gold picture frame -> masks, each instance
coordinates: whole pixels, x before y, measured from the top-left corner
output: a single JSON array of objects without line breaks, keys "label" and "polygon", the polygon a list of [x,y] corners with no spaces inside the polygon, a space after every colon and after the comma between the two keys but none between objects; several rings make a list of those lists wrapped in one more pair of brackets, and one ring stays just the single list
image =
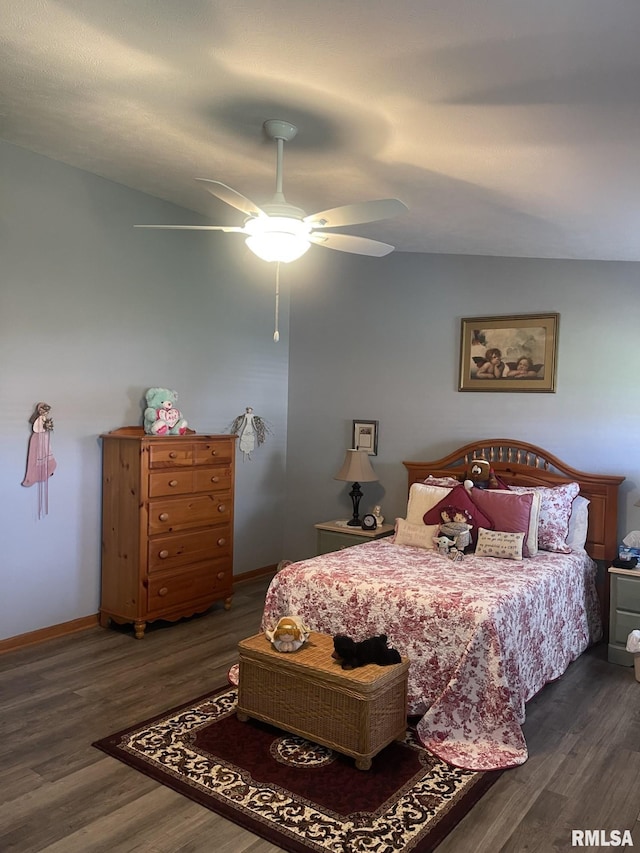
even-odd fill
[{"label": "gold picture frame", "polygon": [[471,318],[462,318],[461,325],[460,368],[459,391],[555,392],[556,384],[559,313],[545,314],[517,315]]}]

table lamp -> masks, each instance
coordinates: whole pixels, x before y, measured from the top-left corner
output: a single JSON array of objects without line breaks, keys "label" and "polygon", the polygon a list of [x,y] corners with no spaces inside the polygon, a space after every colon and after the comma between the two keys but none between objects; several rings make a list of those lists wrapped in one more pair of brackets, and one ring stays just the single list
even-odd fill
[{"label": "table lamp", "polygon": [[347,449],[343,465],[333,479],[352,482],[352,488],[349,494],[353,505],[353,518],[347,522],[347,526],[361,527],[361,520],[358,513],[360,501],[363,495],[360,486],[360,482],[378,481],[378,477],[374,471],[369,460],[368,450]]}]

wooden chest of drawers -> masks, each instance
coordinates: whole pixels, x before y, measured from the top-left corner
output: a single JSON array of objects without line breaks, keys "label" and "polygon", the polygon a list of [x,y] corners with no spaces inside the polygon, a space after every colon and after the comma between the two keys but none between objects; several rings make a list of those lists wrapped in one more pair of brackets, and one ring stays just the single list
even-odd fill
[{"label": "wooden chest of drawers", "polygon": [[173,620],[205,610],[218,600],[224,600],[226,610],[231,604],[233,573],[233,529],[235,436],[188,434],[181,436],[158,437],[145,435],[142,427],[125,427],[101,436],[103,447],[103,499],[101,625],[106,626],[111,621],[135,624],[135,637],[142,639],[148,621],[158,619]]}]

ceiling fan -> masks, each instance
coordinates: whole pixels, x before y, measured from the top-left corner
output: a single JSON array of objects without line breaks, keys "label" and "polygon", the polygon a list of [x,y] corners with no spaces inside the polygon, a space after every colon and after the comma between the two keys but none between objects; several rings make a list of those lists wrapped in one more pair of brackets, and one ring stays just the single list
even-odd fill
[{"label": "ceiling fan", "polygon": [[409,208],[396,198],[374,200],[346,205],[308,215],[302,209],[288,203],[284,197],[282,172],[284,143],[292,140],[297,135],[297,128],[291,123],[281,120],[267,120],[264,124],[266,135],[277,143],[276,188],[272,201],[259,206],[239,192],[220,182],[203,178],[197,178],[210,193],[248,216],[243,226],[139,225],[134,227],[164,229],[216,231],[244,234],[247,247],[263,260],[288,263],[301,257],[313,244],[340,251],[377,257],[381,257],[393,251],[394,246],[368,238],[327,231],[328,229],[381,220],[400,214]]}]

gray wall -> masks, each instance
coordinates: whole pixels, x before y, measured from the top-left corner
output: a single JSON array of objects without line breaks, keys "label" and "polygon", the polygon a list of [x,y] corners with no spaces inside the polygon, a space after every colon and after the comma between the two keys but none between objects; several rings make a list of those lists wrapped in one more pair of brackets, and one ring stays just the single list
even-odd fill
[{"label": "gray wall", "polygon": [[[0,639],[97,613],[99,602],[101,479],[100,434],[123,425],[141,423],[144,390],[153,385],[177,389],[180,408],[198,432],[222,432],[248,404],[271,424],[274,433],[249,462],[238,458],[235,573],[249,571],[281,560],[287,412],[288,296],[283,292],[280,344],[273,343],[273,267],[252,259],[241,241],[209,240],[209,234],[134,230],[133,223],[195,222],[194,214],[6,144],[0,144],[2,180],[0,235],[0,399],[5,410],[0,427],[0,518],[1,552]],[[49,483],[49,515],[37,520],[37,487],[22,488],[30,430],[29,419],[39,400],[51,403],[55,427],[52,444],[58,468]]]},{"label": "gray wall", "polygon": [[[238,459],[235,574],[314,553],[314,522],[350,515],[349,485],[332,480],[350,443],[353,418],[380,420],[379,453],[372,460],[381,482],[364,485],[363,511],[380,502],[389,521],[405,511],[406,477],[401,460],[435,458],[476,437],[516,437],[541,445],[576,468],[625,475],[619,533],[640,527],[637,427],[639,415],[636,331],[640,314],[639,264],[391,254],[377,261],[314,248],[298,263],[282,268],[281,342],[272,343],[274,267],[258,261],[233,237],[135,230],[133,223],[196,222],[192,213],[0,142],[2,193],[0,200],[0,395],[5,411],[0,427],[1,639],[93,614],[98,610],[100,574],[100,432],[141,421],[144,390],[155,384],[178,389],[181,409],[198,432],[222,432],[248,404],[271,423],[273,433],[249,462]],[[557,394],[458,393],[457,389],[460,317],[552,311],[561,313]],[[55,426],[52,442],[58,468],[49,485],[50,515],[38,521],[36,488],[22,488],[32,410],[39,399],[52,404]]]},{"label": "gray wall", "polygon": [[[640,510],[632,505],[639,497],[640,476],[637,326],[640,319],[640,264],[399,254],[376,260],[331,254],[333,263],[325,268],[323,278],[292,296],[287,465],[286,557],[295,560],[313,552],[315,522],[351,516],[349,485],[332,479],[351,443],[352,419],[379,420],[379,455],[370,459],[381,481],[363,485],[362,512],[381,502],[384,516],[391,521],[406,509],[406,471],[401,461],[436,459],[477,438],[514,437],[542,446],[575,468],[624,476],[619,535],[640,527]],[[458,392],[460,321],[463,317],[560,312],[557,393]]]}]

